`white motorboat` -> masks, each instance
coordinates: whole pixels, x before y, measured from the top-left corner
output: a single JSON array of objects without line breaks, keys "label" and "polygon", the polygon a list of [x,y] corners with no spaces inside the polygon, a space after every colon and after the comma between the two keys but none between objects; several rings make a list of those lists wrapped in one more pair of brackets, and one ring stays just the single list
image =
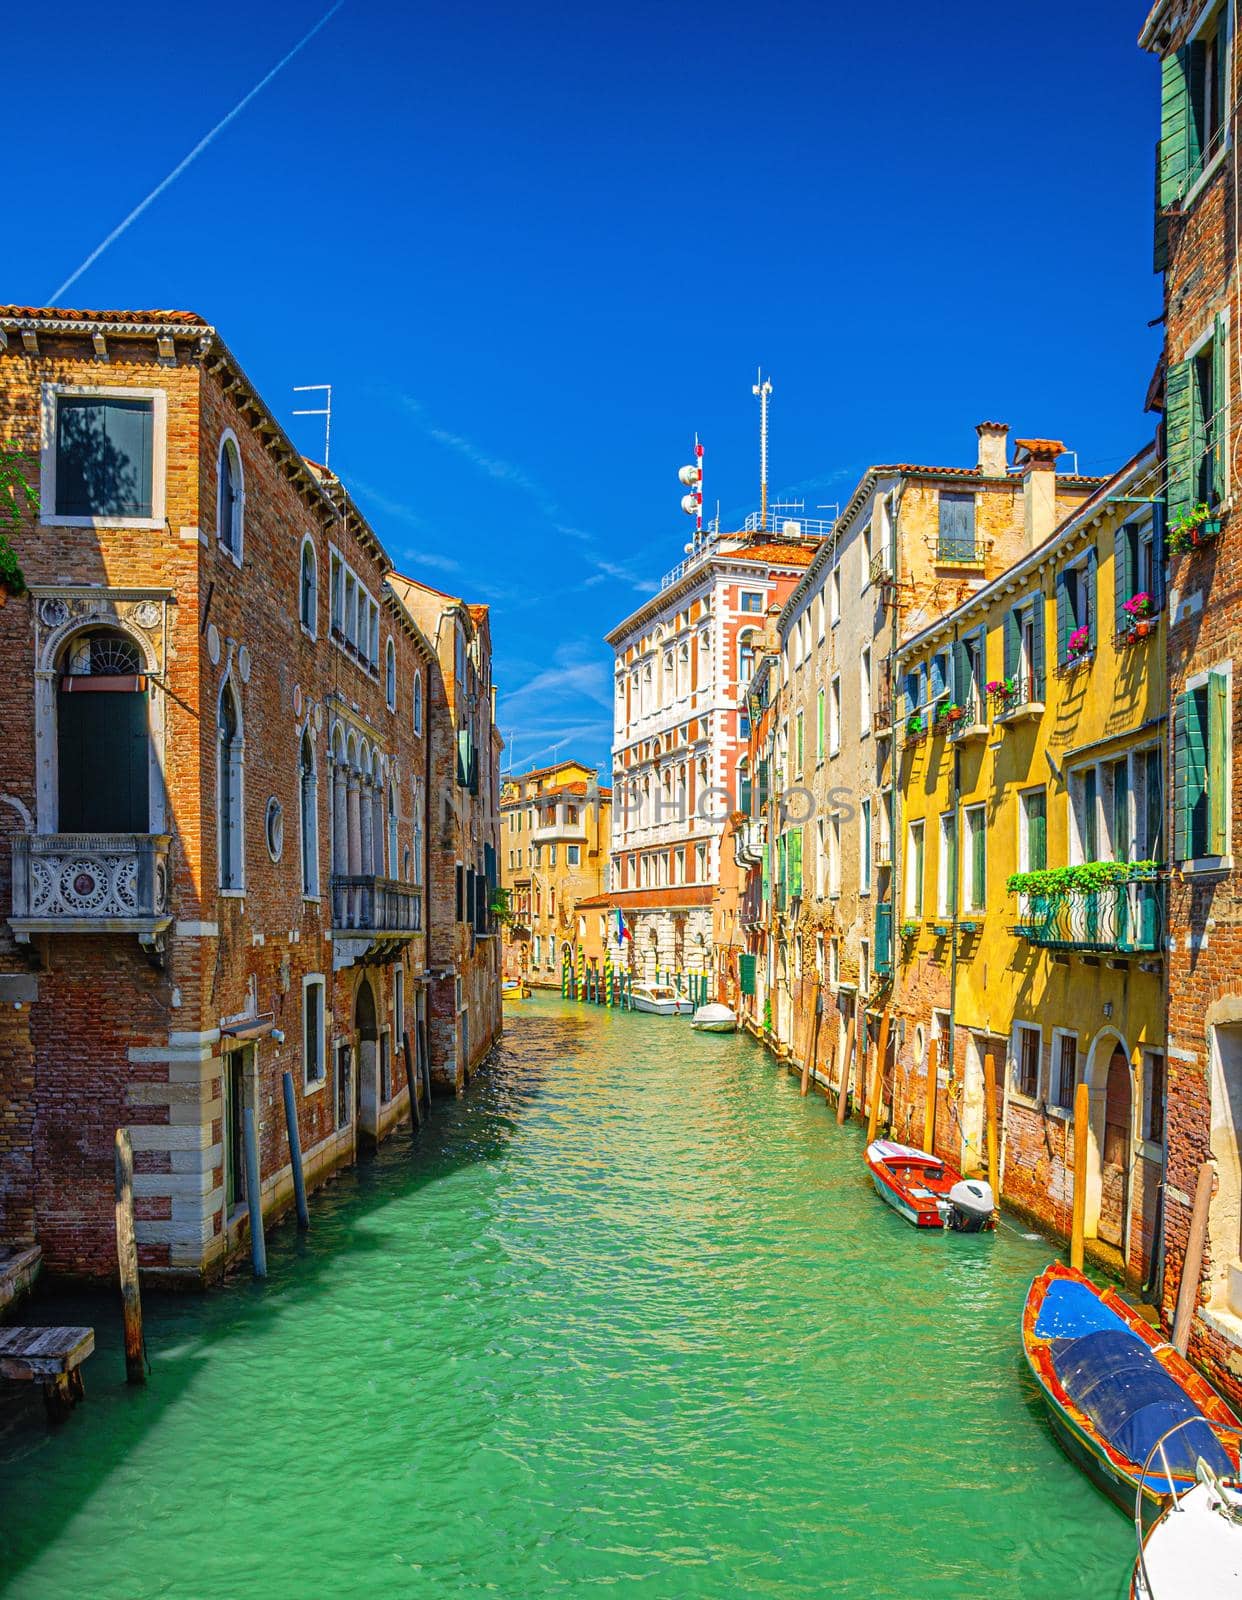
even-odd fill
[{"label": "white motorboat", "polygon": [[[1130,1587],[1131,1600],[1232,1600],[1242,1592],[1242,1496],[1236,1472],[1224,1483],[1204,1459],[1198,1459],[1194,1486],[1178,1495],[1170,1477],[1168,1501],[1157,1520],[1144,1532],[1142,1512],[1142,1488],[1138,1491],[1135,1518],[1139,1549]],[[1168,1469],[1163,1447],[1172,1436],[1195,1421],[1185,1418],[1163,1434],[1148,1454],[1143,1479],[1150,1468],[1154,1480],[1159,1481],[1162,1464]],[[1236,1459],[1237,1436],[1231,1428],[1227,1454]]]},{"label": "white motorboat", "polygon": [[708,1032],[725,1033],[736,1031],[738,1020],[736,1015],[730,1007],[722,1003],[710,1002],[701,1006],[693,1013],[691,1025],[695,1030]]},{"label": "white motorboat", "polygon": [[659,1015],[690,1015],[694,1009],[692,1001],[671,986],[656,984],[635,984],[631,992],[631,1002],[633,1010]]}]

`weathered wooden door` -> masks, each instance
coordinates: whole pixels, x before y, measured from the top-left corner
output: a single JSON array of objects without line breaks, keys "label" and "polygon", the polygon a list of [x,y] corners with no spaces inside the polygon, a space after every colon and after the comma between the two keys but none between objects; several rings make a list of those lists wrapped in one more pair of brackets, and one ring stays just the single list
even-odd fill
[{"label": "weathered wooden door", "polygon": [[1124,1228],[1131,1146],[1131,1122],[1132,1110],[1130,1065],[1124,1053],[1117,1047],[1110,1060],[1106,1091],[1101,1203],[1098,1231],[1100,1239],[1124,1251]]}]

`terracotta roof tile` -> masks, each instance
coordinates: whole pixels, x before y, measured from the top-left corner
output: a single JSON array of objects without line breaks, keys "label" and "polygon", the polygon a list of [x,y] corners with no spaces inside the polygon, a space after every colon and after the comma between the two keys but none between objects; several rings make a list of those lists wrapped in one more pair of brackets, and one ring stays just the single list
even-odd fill
[{"label": "terracotta roof tile", "polygon": [[0,306],[0,319],[29,320],[33,319],[88,323],[92,322],[161,323],[189,326],[206,326],[204,319],[192,311],[160,309],[154,310],[93,310],[69,308],[47,308],[12,306]]}]

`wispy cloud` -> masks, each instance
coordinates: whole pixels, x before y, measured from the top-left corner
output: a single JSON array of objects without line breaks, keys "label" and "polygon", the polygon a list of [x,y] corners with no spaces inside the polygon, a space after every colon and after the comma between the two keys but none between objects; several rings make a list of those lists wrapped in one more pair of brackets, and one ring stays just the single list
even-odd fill
[{"label": "wispy cloud", "polygon": [[65,293],[115,241],[123,235],[138,219],[210,145],[246,107],[315,36],[343,6],[346,0],[337,0],[297,42],[189,152],[147,196],[125,217],[47,299],[47,305],[57,305]]}]

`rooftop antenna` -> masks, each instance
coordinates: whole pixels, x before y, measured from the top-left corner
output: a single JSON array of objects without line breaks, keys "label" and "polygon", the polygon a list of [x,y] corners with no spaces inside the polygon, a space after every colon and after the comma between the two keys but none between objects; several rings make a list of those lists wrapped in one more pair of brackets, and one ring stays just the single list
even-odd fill
[{"label": "rooftop antenna", "polygon": [[768,408],[773,386],[769,380],[764,380],[760,366],[757,373],[757,383],[751,387],[753,394],[759,398],[761,411],[760,436],[761,517],[760,525],[763,530],[767,529],[768,470]]},{"label": "rooftop antenna", "polygon": [[330,435],[332,406],[332,386],[328,384],[294,386],[294,392],[322,392],[326,394],[326,403],[324,407],[316,409],[299,409],[292,412],[293,416],[324,416],[325,423],[324,467],[329,468]]},{"label": "rooftop antenna", "polygon": [[681,499],[681,509],[687,514],[695,517],[695,539],[684,547],[688,555],[696,550],[702,539],[703,525],[703,475],[704,447],[695,433],[694,462],[681,468],[678,475],[681,485],[689,491]]}]

